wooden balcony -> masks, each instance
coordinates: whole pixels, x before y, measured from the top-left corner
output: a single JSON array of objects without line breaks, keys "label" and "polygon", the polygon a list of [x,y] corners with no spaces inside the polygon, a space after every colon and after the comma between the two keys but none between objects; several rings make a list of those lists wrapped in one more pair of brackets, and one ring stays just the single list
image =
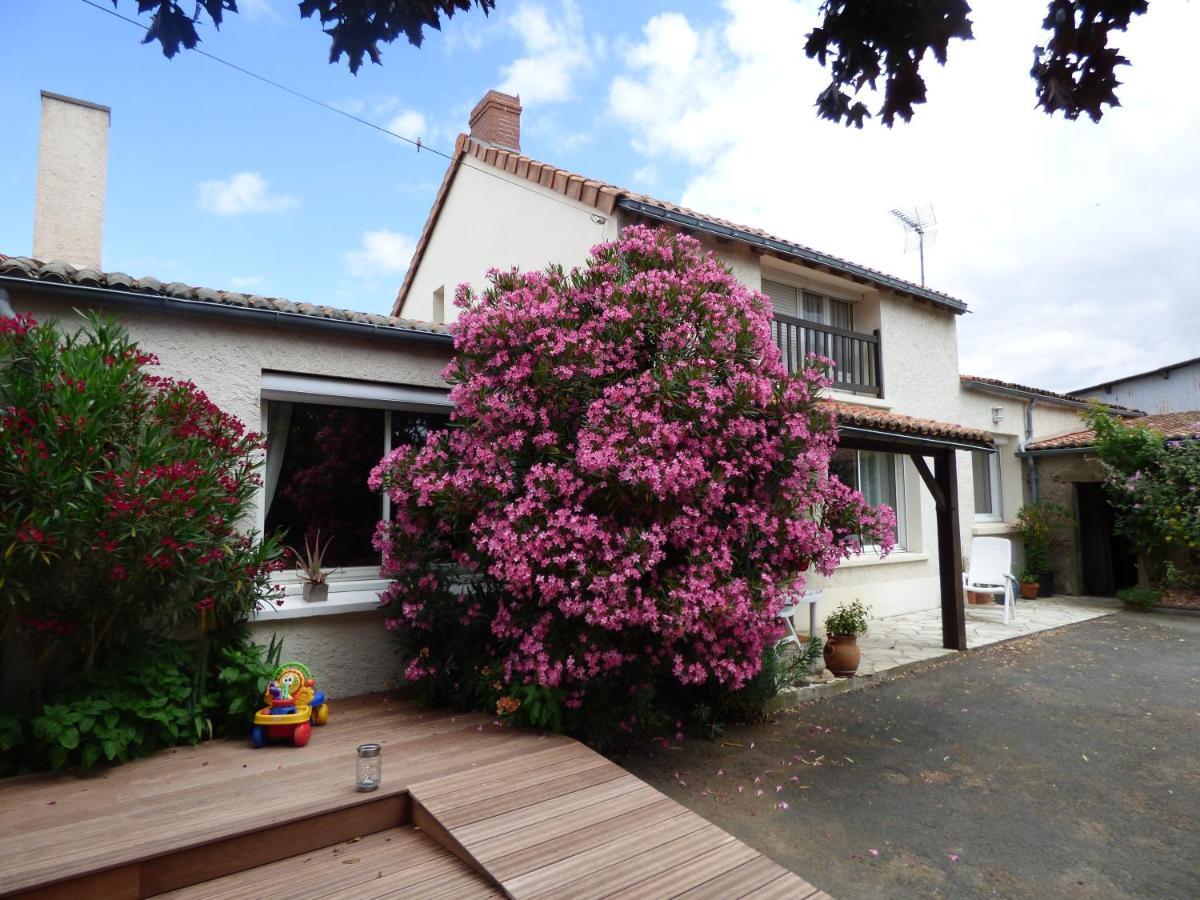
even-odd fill
[{"label": "wooden balcony", "polygon": [[810,353],[831,359],[836,364],[830,374],[837,390],[882,397],[883,378],[880,337],[878,331],[868,334],[843,329],[776,313],[771,326],[773,339],[780,348],[788,372],[793,373],[802,369]]}]

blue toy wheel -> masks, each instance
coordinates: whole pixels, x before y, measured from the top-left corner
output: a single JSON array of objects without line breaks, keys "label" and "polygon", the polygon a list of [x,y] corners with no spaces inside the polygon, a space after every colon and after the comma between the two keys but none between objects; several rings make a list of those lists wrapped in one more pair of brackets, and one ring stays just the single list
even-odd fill
[{"label": "blue toy wheel", "polygon": [[251,735],[252,742],[256,748],[264,747],[268,742],[267,732],[264,726],[259,725],[255,725],[252,730]]}]

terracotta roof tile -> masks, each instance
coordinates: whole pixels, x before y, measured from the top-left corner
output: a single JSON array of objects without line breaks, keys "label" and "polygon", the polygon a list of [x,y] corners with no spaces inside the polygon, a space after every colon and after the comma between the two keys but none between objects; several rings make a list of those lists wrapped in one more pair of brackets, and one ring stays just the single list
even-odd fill
[{"label": "terracotta roof tile", "polygon": [[[1148,415],[1139,418],[1131,424],[1147,427],[1162,434],[1165,438],[1200,439],[1200,410]],[[1035,451],[1059,449],[1080,449],[1092,447],[1095,437],[1094,431],[1086,429],[1051,438],[1030,442],[1026,447],[1026,451]]]},{"label": "terracotta roof tile", "polygon": [[414,272],[418,268],[454,177],[464,159],[469,157],[594,208],[609,216],[621,201],[647,205],[666,214],[690,217],[721,229],[755,236],[778,245],[785,252],[791,251],[807,256],[817,256],[857,279],[873,281],[900,292],[944,306],[958,312],[966,311],[966,304],[957,298],[779,237],[764,230],[703,214],[682,206],[532,159],[518,152],[487,144],[460,133],[441,186],[434,200],[393,308],[395,314],[403,308]]},{"label": "terracotta roof tile", "polygon": [[[1071,405],[1086,405],[1090,402],[1088,398],[1070,394],[1061,393],[997,379],[970,375],[961,375],[960,380],[965,384],[978,386],[982,388],[993,387],[1024,392]],[[1104,404],[1107,408],[1120,415],[1137,416],[1145,415],[1142,411],[1114,404]]]},{"label": "terracotta roof tile", "polygon": [[821,405],[832,410],[838,422],[895,434],[956,440],[989,446],[993,443],[991,434],[985,430],[968,426],[910,416],[887,410],[834,400],[821,400]]},{"label": "terracotta roof tile", "polygon": [[336,320],[407,331],[420,331],[449,336],[448,328],[444,325],[276,298],[192,286],[179,282],[164,283],[153,277],[134,278],[121,272],[105,273],[92,268],[77,268],[61,261],[44,262],[29,258],[0,255],[0,276],[26,281],[105,289],[127,293],[167,297],[203,304],[228,306],[273,311],[285,314]]}]

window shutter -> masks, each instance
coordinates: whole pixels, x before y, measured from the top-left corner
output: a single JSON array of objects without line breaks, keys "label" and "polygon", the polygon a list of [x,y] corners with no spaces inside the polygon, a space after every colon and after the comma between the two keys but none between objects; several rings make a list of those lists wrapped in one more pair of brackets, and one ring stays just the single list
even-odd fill
[{"label": "window shutter", "polygon": [[798,317],[797,299],[798,292],[796,288],[792,286],[763,279],[761,291],[770,298],[775,313],[796,318]]}]

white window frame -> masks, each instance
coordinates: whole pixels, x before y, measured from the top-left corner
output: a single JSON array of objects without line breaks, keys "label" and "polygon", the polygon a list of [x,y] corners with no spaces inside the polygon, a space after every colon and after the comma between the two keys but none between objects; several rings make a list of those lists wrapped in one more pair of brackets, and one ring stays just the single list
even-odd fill
[{"label": "white window frame", "polygon": [[773,273],[762,275],[760,282],[762,292],[770,297],[764,284],[768,282],[793,289],[797,292],[796,300],[797,308],[793,313],[783,313],[801,321],[812,321],[805,318],[802,308],[806,294],[821,298],[823,314],[825,321],[814,323],[828,327],[839,327],[832,325],[832,318],[829,301],[836,301],[848,305],[850,313],[850,331],[854,330],[858,298],[840,295],[824,287],[814,287],[808,284],[798,283],[785,277],[775,277]]},{"label": "white window frame", "polygon": [[[992,512],[984,513],[975,510],[974,521],[982,523],[999,523],[1004,521],[1002,469],[999,448],[995,451],[970,451],[974,453],[987,452]],[[973,456],[972,461],[972,496],[974,500],[974,481],[975,473]]]},{"label": "white window frame", "polygon": [[[896,540],[893,553],[905,553],[909,550],[908,531],[908,507],[905,459],[904,455],[879,451],[867,451],[845,448],[847,452],[854,452],[857,484],[856,490],[863,494],[861,487],[863,482],[862,457],[863,452],[882,453],[892,457],[895,468],[896,502],[893,507],[896,517]],[[873,542],[863,542],[862,547],[864,552],[869,551],[880,552],[880,546]]]},{"label": "white window frame", "polygon": [[[448,390],[434,388],[365,382],[270,371],[264,371],[260,404],[261,432],[267,434],[267,411],[270,401],[378,409],[384,411],[384,430],[381,457],[391,451],[392,415],[394,411],[450,414],[452,407]],[[379,608],[379,594],[390,582],[380,576],[379,566],[357,566],[336,569],[330,574],[328,600],[308,603],[303,597],[303,584],[296,569],[282,571],[272,576],[272,584],[283,587],[282,605],[272,602],[269,609],[258,610],[253,618],[258,621],[268,621],[371,610]],[[260,533],[265,531],[265,484],[257,493],[257,527]],[[390,498],[383,494],[382,518],[391,518]]]}]

